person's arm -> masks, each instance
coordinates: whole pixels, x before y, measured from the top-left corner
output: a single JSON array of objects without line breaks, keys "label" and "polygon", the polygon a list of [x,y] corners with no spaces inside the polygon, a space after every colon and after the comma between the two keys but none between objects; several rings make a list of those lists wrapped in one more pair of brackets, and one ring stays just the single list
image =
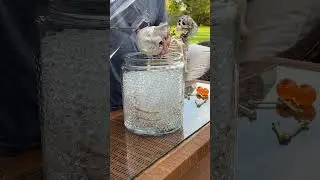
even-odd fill
[{"label": "person's arm", "polygon": [[158,13],[158,17],[157,17],[155,25],[159,25],[161,23],[166,22],[168,21],[168,17],[166,7],[166,1],[164,0],[157,0],[158,5],[159,9]]}]

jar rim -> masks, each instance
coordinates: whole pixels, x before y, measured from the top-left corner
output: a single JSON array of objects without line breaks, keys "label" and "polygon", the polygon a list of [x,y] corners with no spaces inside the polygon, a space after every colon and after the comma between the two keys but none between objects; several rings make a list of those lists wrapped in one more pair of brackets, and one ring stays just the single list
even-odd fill
[{"label": "jar rim", "polygon": [[144,69],[149,68],[158,68],[172,66],[180,65],[181,63],[183,64],[182,58],[182,54],[180,53],[173,52],[161,57],[159,56],[153,56],[151,57],[143,54],[139,52],[133,52],[135,53],[130,53],[126,54],[123,56],[124,60],[124,62],[123,66],[125,67],[136,68],[140,68]]},{"label": "jar rim", "polygon": [[[167,59],[169,58],[178,59],[182,58],[182,54],[177,52],[171,52],[163,56],[149,56],[144,54],[140,52],[130,52],[132,53],[128,53],[124,55],[124,59],[130,58],[132,60],[141,60],[142,56],[145,59],[151,59],[149,60],[158,59]],[[136,56],[140,56],[139,59],[135,58]]]}]

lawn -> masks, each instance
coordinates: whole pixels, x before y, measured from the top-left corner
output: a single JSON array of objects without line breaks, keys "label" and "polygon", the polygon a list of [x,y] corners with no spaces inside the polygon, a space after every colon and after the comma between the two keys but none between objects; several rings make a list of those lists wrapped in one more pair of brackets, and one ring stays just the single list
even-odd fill
[{"label": "lawn", "polygon": [[210,26],[200,26],[196,35],[190,38],[190,44],[197,44],[201,42],[206,42],[210,41]]},{"label": "lawn", "polygon": [[[197,44],[203,42],[209,42],[210,40],[210,27],[208,26],[200,26],[197,33],[189,39],[190,44]],[[173,26],[170,28],[175,29],[175,27]]]}]

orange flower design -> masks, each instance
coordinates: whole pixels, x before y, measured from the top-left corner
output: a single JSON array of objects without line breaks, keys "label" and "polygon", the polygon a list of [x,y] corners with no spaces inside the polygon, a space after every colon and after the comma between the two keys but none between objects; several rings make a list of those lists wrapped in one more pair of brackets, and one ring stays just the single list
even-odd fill
[{"label": "orange flower design", "polygon": [[314,102],[317,98],[317,92],[312,86],[305,84],[300,85],[300,86],[294,81],[290,79],[284,79],[278,84],[277,85],[277,94],[282,98],[285,100],[293,102],[297,107],[312,107],[312,106]]},{"label": "orange flower design", "polygon": [[207,100],[209,95],[209,90],[207,88],[199,87],[201,86],[197,87],[196,92],[198,94],[196,94],[198,98],[205,100]]}]

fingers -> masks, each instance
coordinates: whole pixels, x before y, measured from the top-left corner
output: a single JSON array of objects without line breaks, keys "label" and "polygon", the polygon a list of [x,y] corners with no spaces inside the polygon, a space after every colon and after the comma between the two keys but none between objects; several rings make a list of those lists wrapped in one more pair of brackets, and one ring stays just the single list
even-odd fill
[{"label": "fingers", "polygon": [[168,36],[164,38],[163,43],[163,50],[161,51],[161,55],[167,54],[169,50],[171,39],[171,38],[168,34]]}]

